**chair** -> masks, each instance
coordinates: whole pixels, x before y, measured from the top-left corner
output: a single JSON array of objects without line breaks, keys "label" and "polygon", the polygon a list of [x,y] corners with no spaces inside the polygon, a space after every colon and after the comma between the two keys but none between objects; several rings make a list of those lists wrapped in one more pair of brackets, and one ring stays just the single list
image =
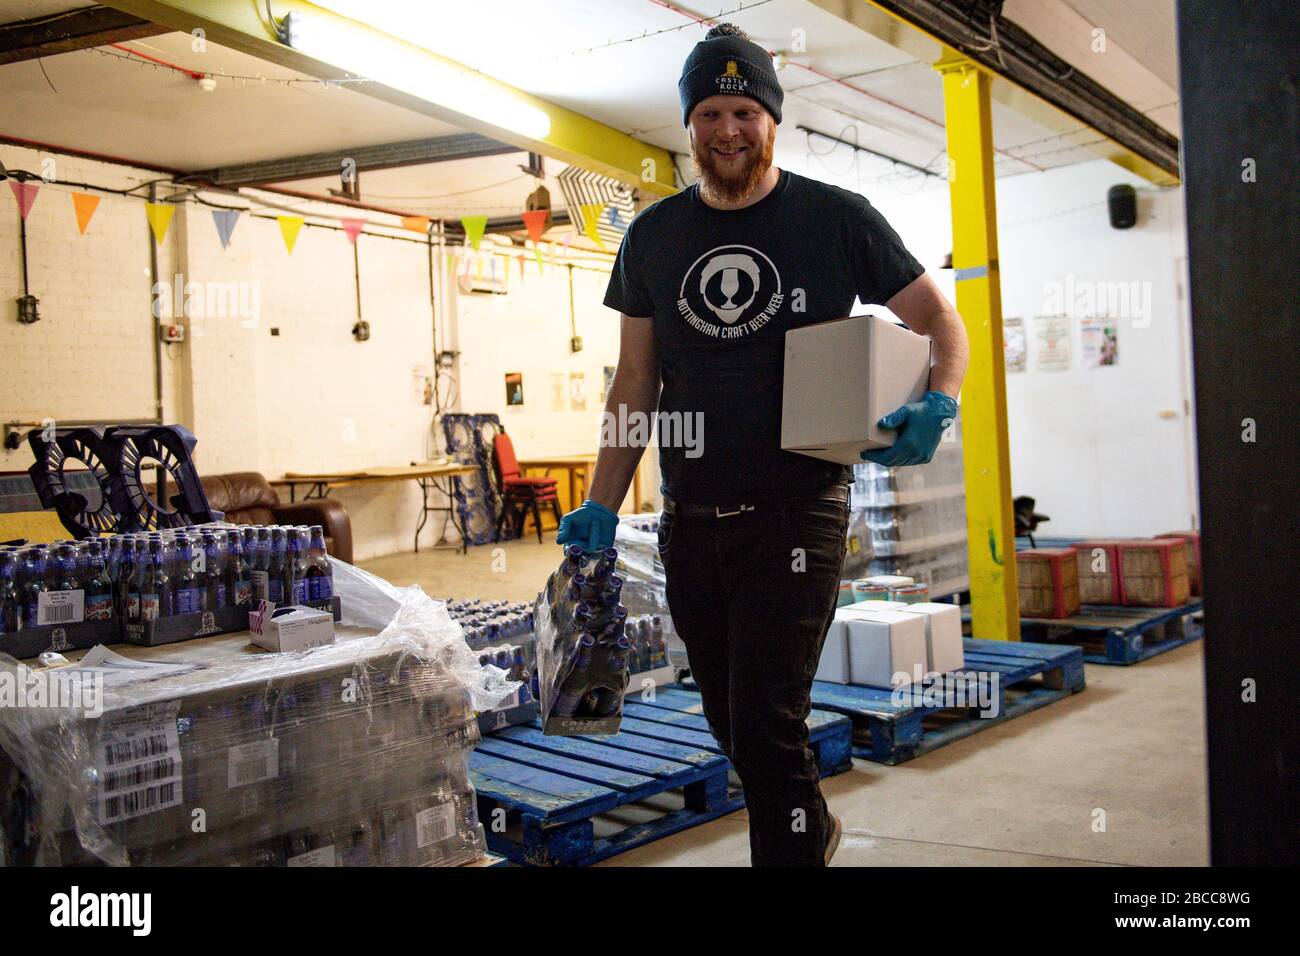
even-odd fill
[{"label": "chair", "polygon": [[499,541],[502,527],[509,515],[514,528],[514,514],[518,513],[518,536],[522,537],[527,513],[531,510],[537,533],[539,543],[543,542],[539,505],[544,502],[549,504],[557,522],[561,519],[557,490],[557,479],[543,476],[522,476],[510,437],[503,430],[493,438],[493,463],[501,498],[501,508],[496,525],[494,541]]},{"label": "chair", "polygon": [[289,504],[282,504],[264,476],[254,471],[202,477],[201,481],[212,508],[225,513],[225,520],[234,524],[265,524],[322,525],[328,554],[342,561],[352,564],[353,546],[350,519],[343,505],[334,498],[320,498]]}]

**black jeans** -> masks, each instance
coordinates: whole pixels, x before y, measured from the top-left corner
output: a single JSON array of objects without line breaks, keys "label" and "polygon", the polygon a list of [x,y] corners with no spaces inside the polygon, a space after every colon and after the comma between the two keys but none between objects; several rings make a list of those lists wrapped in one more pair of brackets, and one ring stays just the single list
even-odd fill
[{"label": "black jeans", "polygon": [[700,689],[705,717],[742,781],[749,815],[752,865],[821,866],[829,831],[829,818],[807,732],[811,684],[836,603],[840,570],[847,548],[847,482],[828,489],[842,491],[844,502],[816,495],[758,506],[756,510],[719,518],[663,513],[659,526],[659,548],[666,575],[667,600],[673,623],[687,649],[691,671]]}]

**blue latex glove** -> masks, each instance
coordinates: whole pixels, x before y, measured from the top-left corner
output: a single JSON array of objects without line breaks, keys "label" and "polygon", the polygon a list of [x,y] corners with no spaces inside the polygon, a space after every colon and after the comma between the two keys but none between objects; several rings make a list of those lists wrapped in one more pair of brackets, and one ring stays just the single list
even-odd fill
[{"label": "blue latex glove", "polygon": [[861,458],[886,467],[894,467],[929,463],[944,432],[956,417],[958,408],[957,402],[949,396],[939,391],[929,391],[917,402],[902,406],[879,420],[879,428],[898,431],[894,444],[887,448],[861,452]]},{"label": "blue latex glove", "polygon": [[556,538],[558,544],[578,543],[588,553],[595,553],[613,545],[619,517],[607,507],[587,498],[580,507],[564,515],[560,522]]}]

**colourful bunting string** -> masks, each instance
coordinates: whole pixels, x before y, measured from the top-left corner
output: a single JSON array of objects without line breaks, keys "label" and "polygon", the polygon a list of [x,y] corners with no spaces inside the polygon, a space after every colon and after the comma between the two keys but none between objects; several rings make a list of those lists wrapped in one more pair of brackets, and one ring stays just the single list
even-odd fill
[{"label": "colourful bunting string", "polygon": [[146,214],[156,243],[161,245],[164,241],[175,212],[175,205],[159,203],[146,203]]},{"label": "colourful bunting string", "polygon": [[475,216],[465,216],[460,219],[466,234],[467,239],[474,250],[478,251],[486,226],[487,218],[484,214]]},{"label": "colourful bunting string", "polygon": [[424,216],[404,216],[402,219],[402,225],[405,229],[422,234],[426,234],[428,230],[430,219]]},{"label": "colourful bunting string", "polygon": [[345,218],[341,220],[342,227],[347,235],[351,244],[355,245],[358,237],[366,223],[366,220],[357,218]]},{"label": "colourful bunting string", "polygon": [[298,235],[304,223],[303,217],[291,216],[278,216],[277,219],[288,254],[292,255]]},{"label": "colourful bunting string", "polygon": [[35,200],[40,187],[34,183],[22,182],[11,179],[9,185],[18,203],[21,217],[26,220]]},{"label": "colourful bunting string", "polygon": [[84,193],[75,192],[70,194],[72,200],[80,234],[84,235],[87,227],[100,201],[100,196]]},{"label": "colourful bunting string", "polygon": [[213,209],[212,214],[214,225],[218,233],[219,239],[224,249],[228,248],[231,237],[241,211],[237,210]]}]

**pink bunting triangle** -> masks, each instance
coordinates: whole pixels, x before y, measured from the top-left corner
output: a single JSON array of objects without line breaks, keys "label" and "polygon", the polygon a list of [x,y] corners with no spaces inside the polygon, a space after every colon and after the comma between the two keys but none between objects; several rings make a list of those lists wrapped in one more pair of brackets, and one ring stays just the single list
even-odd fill
[{"label": "pink bunting triangle", "polygon": [[21,217],[26,220],[39,190],[39,186],[33,183],[21,182],[10,179],[9,185],[18,203]]},{"label": "pink bunting triangle", "polygon": [[342,226],[351,243],[355,245],[358,236],[366,223],[366,220],[357,218],[344,218],[341,220]]}]

